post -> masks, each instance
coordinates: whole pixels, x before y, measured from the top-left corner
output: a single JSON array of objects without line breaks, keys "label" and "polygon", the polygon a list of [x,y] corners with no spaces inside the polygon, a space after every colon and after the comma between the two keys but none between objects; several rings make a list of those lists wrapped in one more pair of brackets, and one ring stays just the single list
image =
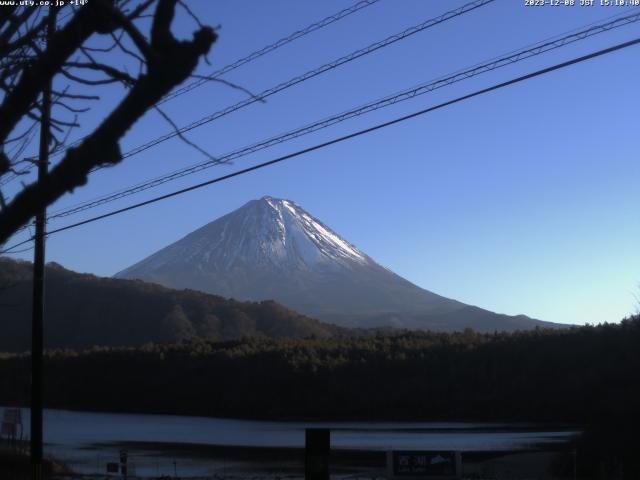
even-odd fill
[{"label": "post", "polygon": [[120,472],[125,480],[127,480],[129,472],[128,463],[128,451],[125,449],[121,449],[119,453],[120,457]]},{"label": "post", "polygon": [[330,442],[330,429],[311,428],[305,430],[305,480],[329,480],[329,464]]},{"label": "post", "polygon": [[[43,442],[43,347],[44,291],[45,234],[46,208],[42,208],[35,216],[34,259],[32,309],[31,382],[31,416],[30,420],[31,444],[30,458],[32,469],[32,480],[42,480]],[[38,170],[38,182],[42,181],[47,174],[50,136],[51,89],[52,85],[50,80],[42,91],[42,109],[40,131]],[[48,44],[55,30],[56,14],[54,7],[50,7],[48,17],[47,42]]]}]

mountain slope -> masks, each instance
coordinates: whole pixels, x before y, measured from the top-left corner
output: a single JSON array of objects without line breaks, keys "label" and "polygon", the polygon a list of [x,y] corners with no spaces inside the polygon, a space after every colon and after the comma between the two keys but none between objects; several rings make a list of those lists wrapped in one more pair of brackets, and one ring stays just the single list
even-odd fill
[{"label": "mountain slope", "polygon": [[421,288],[381,266],[292,201],[265,197],[249,202],[240,208],[208,224],[117,274],[116,278],[137,278],[176,288],[189,288],[233,298],[254,300],[273,299],[309,316],[351,327],[390,326],[450,330],[470,327],[483,331],[524,329],[552,325],[523,316],[513,317],[499,315],[446,298]]},{"label": "mountain slope", "polygon": [[[292,311],[272,301],[258,303],[234,301],[192,290],[172,290],[162,286],[138,281],[104,278],[73,272],[55,264],[48,264],[46,271],[45,300],[46,315],[45,336],[47,348],[83,348],[95,345],[118,346],[136,346],[148,342],[172,342],[195,337],[222,340],[251,336],[286,337],[329,336],[341,330],[321,323]],[[0,351],[26,351],[30,345],[32,264],[0,258]]]}]

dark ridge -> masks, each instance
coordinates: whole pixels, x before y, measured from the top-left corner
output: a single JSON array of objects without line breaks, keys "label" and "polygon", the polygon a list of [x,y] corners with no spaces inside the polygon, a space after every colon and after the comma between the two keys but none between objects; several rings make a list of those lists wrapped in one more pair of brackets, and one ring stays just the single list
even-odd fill
[{"label": "dark ridge", "polygon": [[[343,331],[337,327],[322,323],[293,311],[273,301],[241,302],[192,290],[173,290],[159,285],[136,280],[104,278],[89,274],[79,274],[54,263],[49,263],[46,270],[46,303],[45,348],[86,348],[94,345],[111,346],[135,346],[150,342],[172,342],[197,338],[215,340],[226,340],[250,336],[287,337],[329,336]],[[32,263],[0,258],[0,351],[24,352],[30,348],[31,285]]]}]

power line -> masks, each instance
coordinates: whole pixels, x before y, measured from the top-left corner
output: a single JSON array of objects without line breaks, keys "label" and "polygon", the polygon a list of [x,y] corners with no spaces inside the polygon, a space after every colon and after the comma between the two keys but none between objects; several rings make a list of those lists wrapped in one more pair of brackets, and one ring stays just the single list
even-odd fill
[{"label": "power line", "polygon": [[[453,10],[448,11],[436,17],[430,19],[361,49],[355,51],[334,61],[264,91],[257,96],[253,96],[208,116],[170,133],[164,135],[124,153],[121,158],[127,158],[143,151],[176,136],[213,121],[232,112],[256,102],[281,91],[345,64],[432,27],[491,3],[496,0],[475,0]],[[104,167],[96,167],[90,171],[94,172]],[[55,156],[56,152],[51,155]]]},{"label": "power line", "polygon": [[350,7],[340,11],[291,34],[244,57],[213,72],[206,77],[197,80],[166,95],[159,103],[163,103],[173,99],[225,74],[260,57],[313,32],[329,25],[341,19],[373,4],[380,0],[364,0],[358,2]]},{"label": "power line", "polygon": [[[12,247],[5,250],[0,251],[0,254],[5,255],[10,254],[8,255],[24,253],[30,251],[34,249],[34,246],[18,250],[13,249],[20,245],[17,245],[17,244]],[[20,244],[21,245],[25,243],[33,241],[33,238],[31,238],[26,241],[25,242]]]},{"label": "power line", "polygon": [[[159,144],[227,115],[240,109],[265,99],[271,96],[350,62],[407,38],[415,34],[440,24],[491,3],[496,0],[475,0],[460,7],[423,22],[391,36],[362,48],[331,62],[309,71],[245,99],[187,125],[177,130],[168,133],[130,150],[122,155],[123,159],[133,156]],[[97,167],[94,171],[101,168]]]},{"label": "power line", "polygon": [[[327,26],[360,10],[376,3],[381,0],[362,0],[351,6],[325,18],[274,42],[213,72],[206,77],[197,80],[168,94],[159,101],[156,105],[164,103],[190,91],[202,85],[263,56],[313,32]],[[78,145],[87,137],[83,137],[70,144],[69,147]]]},{"label": "power line", "polygon": [[20,175],[14,174],[16,173],[12,173],[8,175],[7,176],[7,177],[1,180],[0,181],[0,187],[1,187],[11,182]]},{"label": "power line", "polygon": [[[255,60],[313,32],[328,26],[348,16],[374,4],[381,0],[361,0],[351,6],[326,17],[288,35],[221,68],[212,72],[204,78],[201,78],[174,91],[168,94],[155,105],[164,103],[188,92],[227,73]],[[88,137],[84,136],[71,143],[60,147],[51,152],[53,156],[59,155],[63,151],[69,148],[77,146]],[[15,179],[18,175],[14,175],[7,179],[0,181],[0,186],[8,183]],[[61,20],[69,16],[72,13],[68,13],[59,19]]]},{"label": "power line", "polygon": [[15,249],[21,246],[33,241],[34,237],[32,235],[31,237],[25,240],[15,244],[10,247],[5,248],[7,249],[0,250],[0,255],[11,254],[15,254],[28,251],[33,249],[34,247],[32,246],[23,250],[21,250],[15,251]]},{"label": "power line", "polygon": [[203,162],[98,198],[54,213],[48,219],[61,218],[105,204],[149,189],[220,164],[226,163],[255,152],[302,136],[317,131],[358,116],[428,93],[432,91],[473,77],[550,51],[621,26],[640,21],[640,12],[635,13],[609,22],[599,24],[566,36],[534,45],[523,50],[517,50],[503,57],[497,57],[488,61],[457,72],[363,105],[356,108],[324,119],[275,137],[243,147],[219,157],[214,161]]},{"label": "power line", "polygon": [[[242,175],[247,173],[271,166],[299,156],[379,130],[473,98],[537,77],[598,57],[636,45],[640,43],[640,36],[638,38],[603,49],[520,76],[512,79],[456,98],[383,123],[378,124],[292,153],[222,176],[138,203],[97,216],[49,231],[46,235],[51,235],[104,219],[122,213],[148,205]],[[31,238],[14,245],[6,250],[12,250],[32,240]]]},{"label": "power line", "polygon": [[[432,18],[412,27],[355,51],[338,59],[267,89],[258,94],[249,97],[235,104],[231,105],[178,129],[156,138],[126,152],[122,155],[122,159],[128,158],[166,141],[246,107],[287,89],[367,55],[427,29],[486,5],[496,0],[475,0],[456,9],[448,11],[436,17]],[[79,145],[87,137],[85,136],[59,150],[53,152],[52,156],[58,156],[69,148]],[[92,168],[91,173],[106,167],[99,167]]]}]

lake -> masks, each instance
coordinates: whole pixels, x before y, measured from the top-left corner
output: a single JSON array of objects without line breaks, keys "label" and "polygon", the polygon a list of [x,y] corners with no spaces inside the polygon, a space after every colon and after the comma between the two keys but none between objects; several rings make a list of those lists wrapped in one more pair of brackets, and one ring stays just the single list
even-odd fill
[{"label": "lake", "polygon": [[[137,475],[211,475],[217,472],[278,471],[285,473],[299,463],[305,428],[331,428],[331,449],[376,452],[391,450],[459,450],[465,452],[519,450],[531,449],[539,444],[557,444],[567,441],[578,432],[574,429],[531,424],[464,422],[333,422],[265,421],[167,415],[124,414],[49,410],[44,411],[44,430],[45,454],[54,456],[68,463],[75,471],[83,473],[104,473],[107,462],[117,462],[119,449],[126,448]],[[29,410],[23,409],[24,430],[29,435]]]}]

